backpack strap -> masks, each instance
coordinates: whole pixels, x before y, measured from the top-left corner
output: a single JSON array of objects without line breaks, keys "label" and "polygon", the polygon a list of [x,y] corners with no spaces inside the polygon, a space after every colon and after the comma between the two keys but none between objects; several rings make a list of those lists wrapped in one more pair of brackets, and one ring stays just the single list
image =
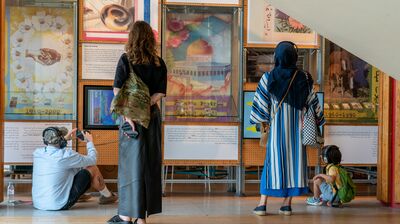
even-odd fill
[{"label": "backpack strap", "polygon": [[[339,206],[334,204],[335,201],[338,196],[339,189],[338,188],[336,184],[336,180],[335,178],[335,180],[332,185],[333,185],[333,186],[335,190],[336,191],[334,196],[331,200],[330,202],[332,207],[339,207]],[[327,171],[329,174],[328,170],[332,167],[336,167],[338,169],[338,173],[339,171],[339,167],[333,164],[331,164],[331,166],[330,164],[328,168],[327,166]],[[340,174],[339,174],[339,178],[340,178]],[[340,202],[340,199],[339,200]],[[338,178],[337,176],[336,179],[337,177]]]}]

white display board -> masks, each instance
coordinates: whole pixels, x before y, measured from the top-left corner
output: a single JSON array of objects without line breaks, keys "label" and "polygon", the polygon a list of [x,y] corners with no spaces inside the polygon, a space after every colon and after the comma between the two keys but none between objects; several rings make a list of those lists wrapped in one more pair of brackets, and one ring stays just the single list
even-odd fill
[{"label": "white display board", "polygon": [[125,52],[123,44],[105,44],[83,43],[82,46],[82,79],[92,79],[113,80],[115,77],[116,67],[119,59],[121,55]]},{"label": "white display board", "polygon": [[329,145],[333,144],[338,146],[342,154],[342,164],[377,164],[378,138],[378,126],[325,126],[325,145]]},{"label": "white display board", "polygon": [[[50,127],[65,127],[69,130],[73,129],[72,128],[72,123],[48,123],[40,122],[42,123],[34,122],[4,122],[4,163],[33,163],[33,157],[32,155],[35,149],[40,147],[44,147],[42,137],[42,133],[45,128]],[[67,147],[71,147],[71,142],[69,142]]]},{"label": "white display board", "polygon": [[239,143],[238,138],[239,130],[239,126],[200,126],[192,125],[188,126],[184,125],[164,125],[164,160],[238,160],[238,155]]}]

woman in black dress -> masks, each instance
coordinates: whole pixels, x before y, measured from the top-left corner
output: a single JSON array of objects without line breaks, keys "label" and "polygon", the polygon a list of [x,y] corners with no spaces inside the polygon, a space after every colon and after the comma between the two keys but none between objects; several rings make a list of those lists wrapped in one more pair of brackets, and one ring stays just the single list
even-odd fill
[{"label": "woman in black dress", "polygon": [[108,223],[132,223],[133,218],[135,223],[144,224],[146,216],[153,214],[160,213],[162,204],[161,161],[161,123],[160,110],[157,104],[166,93],[167,79],[167,70],[164,62],[156,53],[156,41],[151,27],[146,22],[140,21],[136,21],[131,27],[129,35],[129,39],[125,47],[126,52],[120,58],[117,66],[114,84],[114,94],[116,95],[130,75],[130,63],[134,73],[148,86],[151,99],[150,122],[148,128],[146,128],[126,117],[122,123],[127,122],[131,125],[133,130],[139,133],[136,138],[128,137],[120,127],[119,133],[118,189],[119,195],[119,201],[118,214],[109,220]]}]

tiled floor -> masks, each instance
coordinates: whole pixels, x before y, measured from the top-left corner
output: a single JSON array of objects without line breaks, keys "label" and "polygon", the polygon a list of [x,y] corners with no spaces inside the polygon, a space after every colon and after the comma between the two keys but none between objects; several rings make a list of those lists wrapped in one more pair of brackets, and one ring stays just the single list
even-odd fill
[{"label": "tiled floor", "polygon": [[[400,210],[384,207],[373,197],[359,197],[344,208],[313,207],[304,205],[305,197],[301,197],[295,198],[293,205],[294,215],[287,217],[277,215],[281,200],[276,198],[271,198],[268,207],[268,216],[262,217],[255,216],[251,212],[258,200],[257,196],[239,197],[223,194],[197,194],[175,193],[163,198],[163,213],[158,215],[151,216],[148,220],[148,223],[170,224],[174,223],[179,224],[215,223],[222,224],[228,224],[272,223],[350,223],[400,223]],[[8,207],[4,203],[0,205],[0,223],[55,223],[59,224],[64,223],[105,223],[107,219],[116,214],[117,208],[117,204],[109,205],[98,205],[96,196],[88,202],[78,204],[68,211],[42,211],[34,209],[29,202],[30,196],[16,198],[29,203],[12,207]]]}]

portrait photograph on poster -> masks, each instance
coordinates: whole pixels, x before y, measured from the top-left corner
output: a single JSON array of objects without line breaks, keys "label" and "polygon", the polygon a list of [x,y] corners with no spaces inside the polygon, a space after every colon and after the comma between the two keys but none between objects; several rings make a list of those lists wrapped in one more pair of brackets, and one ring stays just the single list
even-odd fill
[{"label": "portrait photograph on poster", "polygon": [[296,43],[299,47],[318,48],[319,45],[318,40],[318,34],[294,18],[275,8],[267,1],[248,0],[247,27],[247,45],[265,45],[274,46],[282,40],[287,40]]},{"label": "portrait photograph on poster", "polygon": [[88,86],[84,85],[84,114],[83,125],[84,129],[118,129],[118,124],[117,120],[110,111],[111,102],[114,96],[113,90],[113,86]]},{"label": "portrait photograph on poster", "polygon": [[12,120],[20,119],[25,120],[73,120],[76,116],[76,41],[74,8],[38,7],[17,7],[11,6],[6,8],[6,37],[5,48],[9,50],[6,53],[6,66],[5,81],[6,87],[5,96],[5,118]]},{"label": "portrait photograph on poster", "polygon": [[381,71],[352,54],[348,52],[332,42],[327,41],[326,50],[324,82],[325,102],[326,104],[325,117],[330,124],[341,123],[354,123],[377,124],[377,119],[379,84],[378,82]]},{"label": "portrait photograph on poster", "polygon": [[137,20],[143,20],[147,22],[152,26],[154,32],[158,37],[158,1],[146,0],[141,1],[137,0],[132,0],[128,1],[124,0],[104,0],[100,1],[96,0],[83,0],[83,31],[82,36],[83,40],[96,41],[126,41],[128,37],[129,26]]}]

